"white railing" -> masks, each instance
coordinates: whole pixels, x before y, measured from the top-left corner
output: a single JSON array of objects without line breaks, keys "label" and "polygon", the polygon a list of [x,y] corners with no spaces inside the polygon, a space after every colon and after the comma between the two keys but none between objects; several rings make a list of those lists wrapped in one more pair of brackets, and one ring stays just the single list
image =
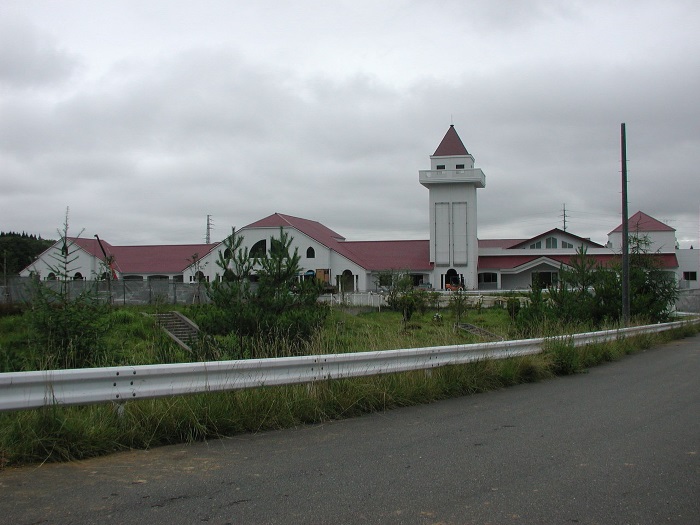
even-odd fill
[{"label": "white railing", "polygon": [[463,345],[281,358],[100,368],[22,372],[0,374],[0,411],[21,410],[53,405],[79,405],[136,400],[197,393],[234,390],[279,385],[287,385],[435,368],[450,365],[464,364],[487,359],[500,359],[541,353],[546,340],[571,340],[575,346],[604,342],[635,335],[657,333],[700,321],[695,320],[579,334],[547,339],[533,339]]},{"label": "white railing", "polygon": [[339,294],[333,294],[321,296],[319,300],[330,303],[333,306],[337,305],[354,306],[360,306],[380,308],[387,305],[386,298],[383,294],[376,292],[349,292],[351,293]]}]

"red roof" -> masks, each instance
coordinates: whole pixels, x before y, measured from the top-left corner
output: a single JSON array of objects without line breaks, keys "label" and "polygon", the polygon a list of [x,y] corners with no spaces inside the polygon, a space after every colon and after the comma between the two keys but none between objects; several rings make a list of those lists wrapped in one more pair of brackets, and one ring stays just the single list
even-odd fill
[{"label": "red roof", "polygon": [[433,270],[430,261],[430,246],[428,240],[399,240],[397,241],[359,241],[343,242],[342,245],[352,253],[351,259],[360,264],[366,269],[372,271],[395,270]]},{"label": "red roof", "polygon": [[527,240],[525,239],[479,239],[478,244],[479,248],[497,248],[508,249]]},{"label": "red roof", "polygon": [[[636,232],[643,232],[664,231],[675,232],[675,229],[640,211],[638,211],[628,219],[628,225],[629,231]],[[621,223],[618,227],[609,233],[622,232],[623,224]]]},{"label": "red roof", "polygon": [[450,127],[433,155],[434,156],[457,156],[470,155],[462,142],[455,129],[453,124]]},{"label": "red roof", "polygon": [[294,228],[325,246],[350,259],[359,263],[344,246],[344,237],[331,230],[319,222],[283,214],[275,213],[267,217],[246,226],[241,230],[256,228],[272,228],[289,227]]},{"label": "red roof", "polygon": [[241,229],[292,227],[298,230],[323,244],[335,242],[344,240],[344,237],[331,230],[319,222],[283,214],[275,213],[271,215],[246,226]]},{"label": "red roof", "polygon": [[425,240],[391,241],[359,241],[347,242],[342,236],[318,222],[288,215],[275,213],[267,217],[246,226],[241,230],[256,228],[270,228],[289,227],[294,228],[313,239],[366,269],[375,271],[396,269],[425,270],[431,269],[429,253],[429,241]]},{"label": "red roof", "polygon": [[[102,246],[108,256],[113,256],[115,269],[122,274],[177,274],[183,272],[191,263],[195,253],[200,259],[218,244],[157,245],[137,246],[113,246],[101,239]],[[90,238],[69,238],[70,241],[92,255],[104,261],[103,253],[96,239]]]}]

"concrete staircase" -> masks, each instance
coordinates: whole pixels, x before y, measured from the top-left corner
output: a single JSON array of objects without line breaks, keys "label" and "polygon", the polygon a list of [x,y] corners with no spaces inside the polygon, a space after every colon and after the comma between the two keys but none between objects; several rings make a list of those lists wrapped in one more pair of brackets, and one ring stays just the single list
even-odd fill
[{"label": "concrete staircase", "polygon": [[177,344],[186,350],[191,352],[192,350],[190,345],[199,338],[199,329],[197,325],[179,312],[172,311],[163,313],[153,314],[157,321],[157,323]]},{"label": "concrete staircase", "polygon": [[501,341],[505,340],[505,338],[497,334],[488,331],[484,329],[468,323],[456,323],[456,327],[483,338],[488,340]]}]

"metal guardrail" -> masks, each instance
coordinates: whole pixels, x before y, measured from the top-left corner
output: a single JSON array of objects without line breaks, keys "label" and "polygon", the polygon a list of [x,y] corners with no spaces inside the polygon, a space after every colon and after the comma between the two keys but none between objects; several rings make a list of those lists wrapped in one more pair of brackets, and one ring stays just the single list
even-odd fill
[{"label": "metal guardrail", "polygon": [[427,369],[451,365],[464,364],[487,359],[501,359],[541,353],[546,342],[560,340],[571,341],[576,346],[605,342],[636,335],[662,332],[700,321],[694,320],[555,337],[462,345],[295,357],[209,362],[22,372],[0,374],[0,411],[22,410],[54,405],[78,405],[135,400],[208,392],[225,391],[279,385],[288,385]]}]

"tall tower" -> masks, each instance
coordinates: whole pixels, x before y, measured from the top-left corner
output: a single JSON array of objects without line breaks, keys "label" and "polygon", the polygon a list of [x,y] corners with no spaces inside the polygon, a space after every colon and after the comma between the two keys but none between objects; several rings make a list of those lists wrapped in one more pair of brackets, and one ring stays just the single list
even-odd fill
[{"label": "tall tower", "polygon": [[433,265],[433,287],[443,289],[449,284],[461,284],[466,289],[478,289],[477,194],[476,189],[485,187],[485,176],[481,168],[474,168],[474,158],[467,150],[452,124],[431,158],[431,170],[419,170],[419,182],[429,190],[430,242],[430,258]]}]

